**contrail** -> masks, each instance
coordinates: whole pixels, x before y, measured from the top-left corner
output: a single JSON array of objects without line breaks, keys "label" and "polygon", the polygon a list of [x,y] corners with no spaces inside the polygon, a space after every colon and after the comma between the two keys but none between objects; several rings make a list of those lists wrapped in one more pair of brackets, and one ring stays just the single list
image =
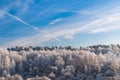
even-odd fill
[{"label": "contrail", "polygon": [[11,14],[7,12],[5,12],[5,11],[0,9],[0,11],[11,17],[24,24],[34,29],[34,30],[38,30],[38,28],[34,26],[33,26],[25,21]]}]

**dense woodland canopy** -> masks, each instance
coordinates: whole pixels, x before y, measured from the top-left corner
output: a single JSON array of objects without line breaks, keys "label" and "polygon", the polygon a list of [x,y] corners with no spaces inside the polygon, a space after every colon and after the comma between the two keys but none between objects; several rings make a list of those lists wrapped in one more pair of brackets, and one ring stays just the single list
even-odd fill
[{"label": "dense woodland canopy", "polygon": [[19,47],[3,49],[1,47],[0,52],[0,80],[120,80],[120,45],[96,45],[92,46],[89,46],[85,48],[82,47],[78,48],[74,48],[70,46],[66,47],[31,47],[33,46],[25,47]]}]

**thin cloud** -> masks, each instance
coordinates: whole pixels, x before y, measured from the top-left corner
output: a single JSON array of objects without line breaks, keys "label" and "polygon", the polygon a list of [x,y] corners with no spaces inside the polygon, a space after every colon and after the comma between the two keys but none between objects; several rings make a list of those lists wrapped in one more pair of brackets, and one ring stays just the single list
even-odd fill
[{"label": "thin cloud", "polygon": [[[37,44],[35,45],[39,44],[43,44],[41,43],[48,41],[52,39],[55,39],[60,36],[65,36],[65,38],[70,39],[74,37],[70,35],[67,35],[73,33],[73,34],[77,34],[86,30],[90,30],[89,29],[94,27],[95,31],[94,29],[92,32],[93,33],[99,32],[106,31],[109,29],[109,27],[105,29],[106,28],[101,29],[97,29],[95,28],[99,26],[96,25],[98,25],[102,22],[105,20],[103,19],[107,19],[105,18],[102,19],[100,19],[94,20],[87,24],[80,27],[71,29],[72,28],[68,29],[62,29],[54,31],[50,31],[43,35],[39,34],[32,37],[30,37],[23,39],[19,40],[21,39],[13,41],[8,44],[4,45],[5,46],[9,46],[7,45],[12,46],[10,45],[14,46],[18,46],[16,45],[22,46],[33,45]],[[101,25],[105,24],[109,22],[110,22],[112,21],[107,21],[103,23]],[[111,27],[113,28],[110,28],[110,30],[111,30],[115,27]],[[110,18],[111,17],[109,17],[106,18]]]},{"label": "thin cloud", "polygon": [[25,21],[19,18],[18,17],[11,14],[7,12],[5,12],[5,11],[0,9],[0,11],[14,19],[30,27],[34,29],[34,30],[38,30],[38,28],[33,26]]},{"label": "thin cloud", "polygon": [[73,39],[73,35],[65,35],[65,39]]},{"label": "thin cloud", "polygon": [[[99,23],[100,23],[100,27],[95,28],[90,31],[90,33],[96,33],[105,32],[112,31],[118,29],[120,29],[120,25],[119,27],[120,21],[120,14],[116,14],[109,16],[102,19]],[[96,24],[95,26],[97,26]]]},{"label": "thin cloud", "polygon": [[54,37],[55,40],[60,42],[61,40],[60,39],[56,37],[55,39]]},{"label": "thin cloud", "polygon": [[116,26],[110,26],[106,27],[98,28],[92,30],[91,33],[98,33],[111,31],[120,29],[120,28],[119,24],[118,26],[114,25]]},{"label": "thin cloud", "polygon": [[[82,21],[78,21],[74,23],[73,21],[72,25],[70,22],[69,25],[63,24],[62,24],[57,27],[62,27],[59,29],[53,29],[55,28],[51,29],[47,31],[50,31],[44,34],[39,33],[33,36],[24,38],[22,39],[15,40],[11,42],[4,45],[5,46],[16,46],[21,45],[19,46],[27,45],[25,46],[30,45],[37,45],[42,44],[42,43],[50,40],[53,39],[59,38],[61,36],[66,36],[67,38],[71,38],[75,36],[70,37],[72,36],[68,35],[72,33],[73,35],[76,34],[83,32],[85,32],[85,30],[88,34],[87,30],[88,31],[91,33],[103,32],[110,31],[115,29],[119,29],[120,27],[118,25],[120,22],[120,10],[118,10],[119,6],[114,8],[112,8],[117,10],[114,10],[114,13],[112,13],[113,10],[112,10],[108,8],[108,11],[111,11],[111,13],[110,14],[106,13],[102,14],[100,13],[99,9],[94,9],[99,11],[96,11],[96,13],[92,12],[95,14],[92,15],[91,13],[90,16],[91,16],[94,18],[89,20],[89,18],[88,16],[88,20],[89,22],[85,24],[80,25],[82,24],[80,22]],[[53,20],[55,21],[51,22],[51,24],[55,24],[56,22],[60,21],[59,19],[57,20]],[[96,15],[100,17],[98,17],[96,19]],[[80,16],[76,16],[77,18]],[[67,28],[65,27],[68,26]],[[89,14],[87,15],[89,16]],[[114,24],[115,22],[116,24]],[[116,25],[116,27],[114,26]]]},{"label": "thin cloud", "polygon": [[62,20],[62,18],[60,18],[53,20],[50,24],[52,25],[57,23],[58,22]]},{"label": "thin cloud", "polygon": [[1,18],[5,15],[4,14],[2,11],[0,14],[0,18]]}]

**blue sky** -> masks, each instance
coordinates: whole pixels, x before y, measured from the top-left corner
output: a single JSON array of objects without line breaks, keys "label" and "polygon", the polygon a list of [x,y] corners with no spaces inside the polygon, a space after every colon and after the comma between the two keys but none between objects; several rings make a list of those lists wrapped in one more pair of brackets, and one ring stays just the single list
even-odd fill
[{"label": "blue sky", "polygon": [[120,0],[0,0],[0,47],[4,47],[25,46],[30,46],[28,45],[37,46],[67,46],[69,45],[77,47],[80,46],[87,46],[97,44],[119,44],[120,42],[120,37],[119,39],[120,31]]}]

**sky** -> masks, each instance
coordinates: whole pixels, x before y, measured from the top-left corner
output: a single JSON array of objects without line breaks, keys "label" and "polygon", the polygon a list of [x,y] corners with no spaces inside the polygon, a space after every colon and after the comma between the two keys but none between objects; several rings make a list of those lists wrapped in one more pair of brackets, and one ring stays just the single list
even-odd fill
[{"label": "sky", "polygon": [[119,38],[120,32],[120,0],[0,0],[0,47],[5,47],[26,46],[74,46],[76,47],[81,46],[85,46],[101,44],[107,44],[105,45],[112,44],[119,44],[120,42],[120,36]]}]

